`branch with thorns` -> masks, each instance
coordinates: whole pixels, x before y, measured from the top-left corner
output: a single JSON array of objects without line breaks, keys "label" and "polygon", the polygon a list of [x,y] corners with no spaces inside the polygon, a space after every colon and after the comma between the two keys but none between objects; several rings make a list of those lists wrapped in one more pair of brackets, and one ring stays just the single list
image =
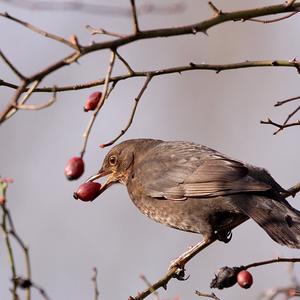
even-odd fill
[{"label": "branch with thorns", "polygon": [[[14,112],[22,94],[27,91],[27,87],[34,82],[41,82],[45,77],[58,70],[77,61],[82,57],[92,52],[108,49],[114,49],[115,51],[120,47],[144,39],[149,39],[161,37],[167,37],[194,34],[198,32],[205,33],[208,29],[228,21],[247,20],[262,16],[293,12],[297,12],[300,8],[300,3],[292,3],[292,5],[282,4],[252,9],[230,12],[226,12],[219,13],[208,19],[198,23],[184,26],[165,28],[161,28],[150,30],[141,30],[138,25],[137,10],[135,6],[135,2],[131,0],[131,6],[133,25],[133,33],[108,41],[96,43],[86,46],[80,45],[78,41],[74,43],[62,37],[51,34],[41,29],[26,22],[16,18],[6,13],[0,13],[0,16],[18,23],[27,28],[44,36],[64,44],[76,51],[40,71],[30,76],[26,76],[20,73],[6,57],[1,55],[5,62],[19,78],[21,81],[20,85],[16,86],[16,92],[4,110],[0,115],[0,123],[5,121],[11,113],[12,109]],[[211,2],[209,7],[215,7]],[[3,79],[0,84],[4,85]],[[7,86],[12,86],[11,84],[7,83]]]},{"label": "branch with thorns", "polygon": [[[274,126],[278,128],[273,134],[275,135],[287,128],[290,127],[298,126],[300,125],[300,121],[299,119],[293,122],[289,122],[293,116],[295,116],[300,109],[300,105],[289,114],[288,115],[285,120],[282,124],[277,123],[273,121],[269,118],[265,121],[262,120],[260,123],[262,124],[266,124]],[[282,101],[278,101],[274,106],[277,107],[300,99],[300,95],[296,97],[289,98],[287,99]]]}]

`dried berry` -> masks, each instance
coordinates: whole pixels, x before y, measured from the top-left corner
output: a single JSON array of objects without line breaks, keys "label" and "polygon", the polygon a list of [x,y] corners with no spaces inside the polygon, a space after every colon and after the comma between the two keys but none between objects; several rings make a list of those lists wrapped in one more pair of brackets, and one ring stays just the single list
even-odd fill
[{"label": "dried berry", "polygon": [[101,92],[95,92],[91,94],[86,101],[84,108],[84,111],[88,111],[95,110],[101,98],[102,94]]},{"label": "dried berry", "polygon": [[253,278],[251,274],[251,273],[246,270],[243,270],[238,273],[237,278],[238,283],[242,288],[247,289],[251,287],[253,282]]},{"label": "dried berry", "polygon": [[65,167],[64,171],[67,178],[67,179],[72,180],[78,179],[83,173],[84,171],[84,162],[82,158],[80,157],[72,157],[67,163],[67,164]]},{"label": "dried berry", "polygon": [[237,280],[237,273],[239,272],[240,268],[235,267],[231,268],[226,266],[221,268],[220,268],[218,272],[215,276],[210,285],[211,288],[216,288],[221,289],[230,287],[236,284]]},{"label": "dried berry", "polygon": [[89,201],[93,201],[101,192],[101,184],[96,182],[86,182],[79,186],[79,187],[75,193],[74,191],[73,197],[76,199],[80,199],[80,200],[88,202]]}]

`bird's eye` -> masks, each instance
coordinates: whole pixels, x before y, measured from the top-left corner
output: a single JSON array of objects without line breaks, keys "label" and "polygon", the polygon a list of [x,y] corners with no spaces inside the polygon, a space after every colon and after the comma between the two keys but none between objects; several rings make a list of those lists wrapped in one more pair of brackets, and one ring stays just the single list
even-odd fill
[{"label": "bird's eye", "polygon": [[114,156],[111,156],[109,157],[109,161],[110,165],[115,166],[117,163],[117,157],[113,155]]}]

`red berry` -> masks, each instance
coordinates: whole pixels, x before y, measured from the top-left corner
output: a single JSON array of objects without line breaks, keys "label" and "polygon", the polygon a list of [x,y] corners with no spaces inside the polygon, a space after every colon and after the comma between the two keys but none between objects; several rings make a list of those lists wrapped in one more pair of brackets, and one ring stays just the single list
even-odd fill
[{"label": "red berry", "polygon": [[67,163],[67,164],[65,167],[64,171],[67,178],[67,179],[72,180],[78,179],[83,173],[84,171],[84,162],[82,158],[80,157],[72,157]]},{"label": "red berry", "polygon": [[97,196],[99,196],[101,188],[101,184],[96,182],[86,182],[79,186],[79,187],[76,192],[74,192],[73,196],[75,199],[79,199],[86,202],[94,200]]},{"label": "red berry", "polygon": [[88,111],[95,110],[101,98],[102,94],[101,92],[95,92],[91,94],[86,101],[84,108],[84,111]]},{"label": "red berry", "polygon": [[253,278],[251,274],[251,273],[246,270],[243,270],[238,273],[237,278],[238,283],[242,288],[247,289],[251,287],[253,282]]}]

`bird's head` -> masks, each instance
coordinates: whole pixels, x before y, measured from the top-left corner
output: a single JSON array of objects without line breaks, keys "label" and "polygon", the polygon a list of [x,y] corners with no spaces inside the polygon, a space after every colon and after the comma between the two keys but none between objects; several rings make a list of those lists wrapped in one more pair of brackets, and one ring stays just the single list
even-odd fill
[{"label": "bird's head", "polygon": [[127,184],[127,180],[131,173],[135,162],[141,158],[147,149],[153,144],[155,140],[145,139],[134,139],[125,141],[115,146],[109,151],[105,157],[101,168],[98,173],[90,177],[87,181],[93,181],[104,176],[108,176],[106,182],[102,186],[101,193],[114,183],[121,183],[125,185]]}]

